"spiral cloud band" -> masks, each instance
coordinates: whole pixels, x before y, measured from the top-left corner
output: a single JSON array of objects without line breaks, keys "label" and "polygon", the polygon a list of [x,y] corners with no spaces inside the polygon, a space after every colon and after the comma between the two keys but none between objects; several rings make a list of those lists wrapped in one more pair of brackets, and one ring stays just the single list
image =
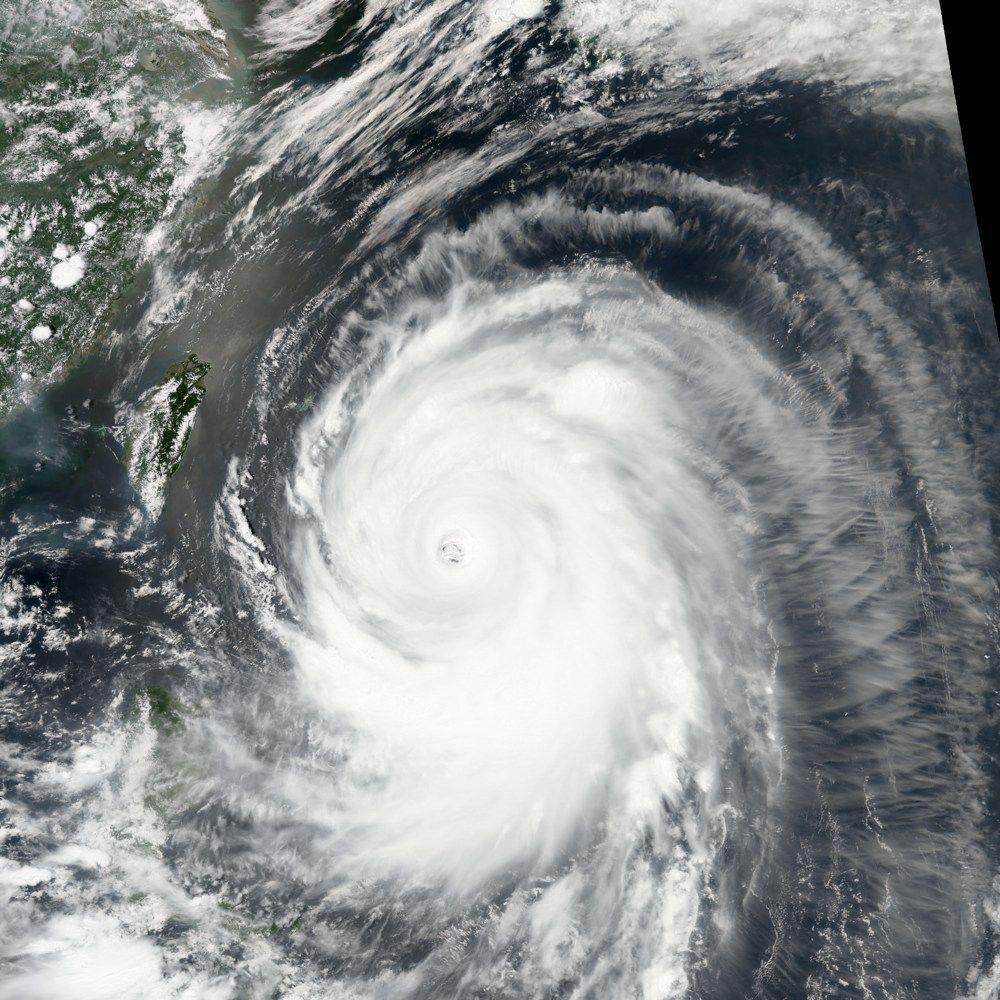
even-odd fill
[{"label": "spiral cloud band", "polygon": [[572,913],[612,930],[623,960],[637,924],[647,920],[641,953],[627,960],[642,975],[677,985],[698,913],[698,895],[726,813],[724,747],[736,737],[752,742],[768,728],[768,660],[745,556],[753,526],[744,488],[719,462],[717,438],[726,432],[711,413],[722,399],[755,415],[778,373],[750,348],[719,318],[703,316],[626,267],[582,265],[535,277],[493,250],[489,276],[468,273],[484,241],[529,218],[596,239],[675,232],[667,213],[653,210],[633,218],[587,217],[550,199],[513,216],[486,220],[479,230],[440,250],[434,269],[447,271],[447,286],[434,298],[399,292],[396,308],[368,329],[369,359],[333,392],[304,430],[291,496],[301,523],[293,533],[294,583],[306,632],[293,636],[304,695],[317,702],[343,734],[345,764],[324,796],[330,858],[343,879],[371,879],[408,893],[443,885],[458,898],[500,886],[514,874],[542,880],[525,918],[509,917],[532,950],[569,949],[568,968],[550,968],[536,956],[532,974],[539,996],[580,961],[566,936]]},{"label": "spiral cloud band", "polygon": [[[876,734],[886,719],[914,711],[906,680],[917,673],[907,535],[915,512],[928,511],[927,532],[942,531],[965,484],[961,442],[926,448],[935,397],[915,333],[807,220],[765,198],[674,172],[648,169],[581,175],[573,187],[490,212],[467,229],[437,238],[345,324],[335,352],[352,361],[302,429],[286,499],[284,592],[298,624],[276,626],[297,663],[297,694],[328,725],[338,763],[294,792],[322,832],[315,858],[330,899],[351,910],[374,892],[423,940],[428,921],[442,938],[422,965],[420,995],[464,964],[469,988],[484,988],[508,962],[523,994],[545,996],[563,981],[610,995],[640,981],[650,996],[670,996],[689,987],[691,949],[726,949],[762,886],[781,880],[797,846],[781,838],[782,815],[810,794],[784,772],[790,743],[831,751],[843,726],[858,753],[893,753],[893,782],[918,786],[929,759],[904,731],[892,749]],[[936,572],[955,572],[976,593],[975,528],[960,518],[947,526],[957,558],[940,553]],[[869,866],[871,788],[842,785],[835,791],[868,818],[838,845]],[[837,687],[835,720],[790,735],[781,729],[827,684]],[[448,927],[486,898],[501,898],[458,954]],[[806,642],[775,631],[805,609],[820,617],[825,637]],[[941,878],[882,829],[878,846],[933,883]],[[919,918],[925,886],[898,889],[891,919]],[[901,957],[875,939],[847,960],[890,967]],[[896,472],[900,450],[928,473],[902,490]],[[682,300],[673,288],[709,289],[725,274],[725,293]],[[875,927],[877,909],[859,892],[855,918]],[[958,606],[951,618],[959,630],[975,608]],[[906,405],[912,387],[921,386],[923,412]],[[777,689],[776,667],[795,677]]]}]

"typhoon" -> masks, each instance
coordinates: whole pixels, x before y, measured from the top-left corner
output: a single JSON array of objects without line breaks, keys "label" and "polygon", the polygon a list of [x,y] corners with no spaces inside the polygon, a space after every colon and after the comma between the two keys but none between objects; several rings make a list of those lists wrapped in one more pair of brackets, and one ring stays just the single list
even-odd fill
[{"label": "typhoon", "polygon": [[0,4],[0,361],[0,779],[0,999],[20,1000],[989,1000],[1000,991],[1000,842],[998,753],[1000,350],[974,214],[939,9],[932,2],[496,0],[160,0]]}]

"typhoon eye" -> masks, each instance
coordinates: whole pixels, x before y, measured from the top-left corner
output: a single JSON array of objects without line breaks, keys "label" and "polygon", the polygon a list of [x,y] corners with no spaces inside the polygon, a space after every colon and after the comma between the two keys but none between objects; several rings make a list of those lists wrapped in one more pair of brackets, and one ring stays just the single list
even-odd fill
[{"label": "typhoon eye", "polygon": [[455,566],[466,563],[468,559],[467,543],[464,539],[450,535],[440,543],[438,550],[439,558],[447,564]]}]

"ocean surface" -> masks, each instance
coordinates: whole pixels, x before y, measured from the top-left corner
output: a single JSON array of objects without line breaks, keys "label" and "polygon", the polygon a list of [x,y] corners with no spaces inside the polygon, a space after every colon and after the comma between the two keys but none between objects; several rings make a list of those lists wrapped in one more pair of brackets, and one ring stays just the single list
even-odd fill
[{"label": "ocean surface", "polygon": [[738,1000],[990,1000],[1000,995],[1000,591],[1000,345],[981,252],[939,8],[926,0],[395,0],[0,0],[0,1000]]}]

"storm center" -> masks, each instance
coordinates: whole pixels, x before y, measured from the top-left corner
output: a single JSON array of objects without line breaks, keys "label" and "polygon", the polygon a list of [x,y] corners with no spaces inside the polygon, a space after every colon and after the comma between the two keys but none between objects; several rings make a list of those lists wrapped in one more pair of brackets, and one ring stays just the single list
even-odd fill
[{"label": "storm center", "polygon": [[439,558],[446,563],[456,565],[463,563],[467,560],[467,552],[466,547],[462,540],[450,537],[443,540],[439,547]]}]

